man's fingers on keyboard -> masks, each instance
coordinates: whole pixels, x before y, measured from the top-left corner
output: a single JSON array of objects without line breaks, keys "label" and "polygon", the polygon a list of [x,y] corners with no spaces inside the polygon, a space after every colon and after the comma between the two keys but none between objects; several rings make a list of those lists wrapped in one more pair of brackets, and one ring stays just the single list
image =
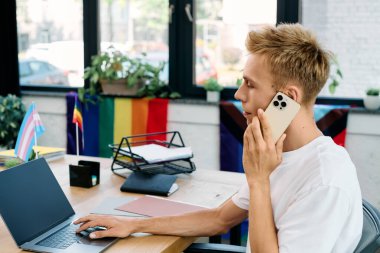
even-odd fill
[{"label": "man's fingers on keyboard", "polygon": [[103,224],[101,224],[96,221],[90,221],[85,223],[84,223],[80,225],[80,226],[76,231],[77,233],[81,231],[86,230],[89,228],[99,226]]},{"label": "man's fingers on keyboard", "polygon": [[115,235],[114,236],[110,230],[102,230],[104,231],[99,231],[93,232],[89,235],[91,239],[97,239],[105,237],[114,237]]}]

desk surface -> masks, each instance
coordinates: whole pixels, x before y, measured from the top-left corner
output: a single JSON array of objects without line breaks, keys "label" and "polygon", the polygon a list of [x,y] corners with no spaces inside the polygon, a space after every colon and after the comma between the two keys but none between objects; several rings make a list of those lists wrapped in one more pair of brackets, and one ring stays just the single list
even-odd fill
[{"label": "desk surface", "polygon": [[[144,195],[121,192],[119,189],[125,179],[112,173],[110,169],[112,161],[111,159],[89,157],[79,157],[68,155],[63,158],[49,163],[53,172],[77,214],[82,215],[88,214],[92,210],[108,197],[113,197],[132,196],[137,197]],[[189,175],[179,174],[176,182],[180,186],[179,190],[167,198],[196,204],[212,208],[220,205],[233,195],[241,186],[245,179],[244,175],[240,173],[226,172],[205,170],[201,171],[198,170]],[[196,238],[192,237],[162,236],[144,234],[140,233],[120,240],[109,248],[106,252],[121,252],[125,253],[148,252],[181,252],[191,244]],[[86,160],[99,161],[101,164],[100,184],[89,189],[76,187],[70,187],[69,182],[68,164],[77,164],[77,160]],[[0,244],[1,252],[21,252],[13,240],[1,218],[0,220]]]}]

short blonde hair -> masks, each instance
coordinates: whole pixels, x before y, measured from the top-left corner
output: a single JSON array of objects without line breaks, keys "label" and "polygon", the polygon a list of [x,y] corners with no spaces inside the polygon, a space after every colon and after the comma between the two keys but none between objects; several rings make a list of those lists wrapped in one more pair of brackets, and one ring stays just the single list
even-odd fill
[{"label": "short blonde hair", "polygon": [[256,31],[251,31],[248,35],[246,41],[246,47],[249,53],[264,55],[270,67],[274,80],[274,89],[279,90],[292,81],[302,89],[304,94],[302,103],[308,103],[315,102],[316,97],[326,82],[329,76],[331,53],[323,49],[317,41],[314,35],[299,24],[281,24],[276,27],[268,26]]}]

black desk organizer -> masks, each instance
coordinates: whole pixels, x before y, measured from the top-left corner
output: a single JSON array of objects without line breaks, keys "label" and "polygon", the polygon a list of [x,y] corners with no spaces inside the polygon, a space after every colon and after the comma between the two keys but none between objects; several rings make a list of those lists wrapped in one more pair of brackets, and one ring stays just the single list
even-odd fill
[{"label": "black desk organizer", "polygon": [[78,160],[78,165],[69,165],[70,185],[71,186],[75,186],[89,188],[99,184],[100,182],[100,163],[91,161],[80,160],[79,162]]},{"label": "black desk organizer", "polygon": [[[136,154],[132,153],[131,147],[150,144],[154,144],[161,145],[168,148],[185,147],[182,137],[178,131],[171,131],[167,132],[161,132],[137,135],[123,137],[119,144],[112,144],[108,146],[114,151],[113,161],[111,167],[112,172],[123,177],[128,177],[119,170],[127,169],[134,171],[138,171],[151,174],[168,174],[170,175],[182,173],[190,173],[196,170],[194,163],[190,159],[193,157],[182,159],[178,159],[153,163],[149,163],[142,157]],[[155,140],[153,139],[161,135],[166,137],[164,139],[171,141],[165,141]],[[145,137],[149,137],[153,140],[146,140]],[[128,152],[121,148],[127,148]]]}]

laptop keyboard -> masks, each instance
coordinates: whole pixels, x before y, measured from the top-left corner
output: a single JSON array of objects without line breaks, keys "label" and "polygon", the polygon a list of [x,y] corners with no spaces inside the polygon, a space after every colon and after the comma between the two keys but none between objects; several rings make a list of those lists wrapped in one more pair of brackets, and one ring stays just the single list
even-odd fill
[{"label": "laptop keyboard", "polygon": [[76,231],[77,227],[69,224],[64,227],[58,231],[48,237],[37,243],[37,245],[46,247],[62,249],[65,249],[74,243],[78,241],[78,238],[75,231]]}]

